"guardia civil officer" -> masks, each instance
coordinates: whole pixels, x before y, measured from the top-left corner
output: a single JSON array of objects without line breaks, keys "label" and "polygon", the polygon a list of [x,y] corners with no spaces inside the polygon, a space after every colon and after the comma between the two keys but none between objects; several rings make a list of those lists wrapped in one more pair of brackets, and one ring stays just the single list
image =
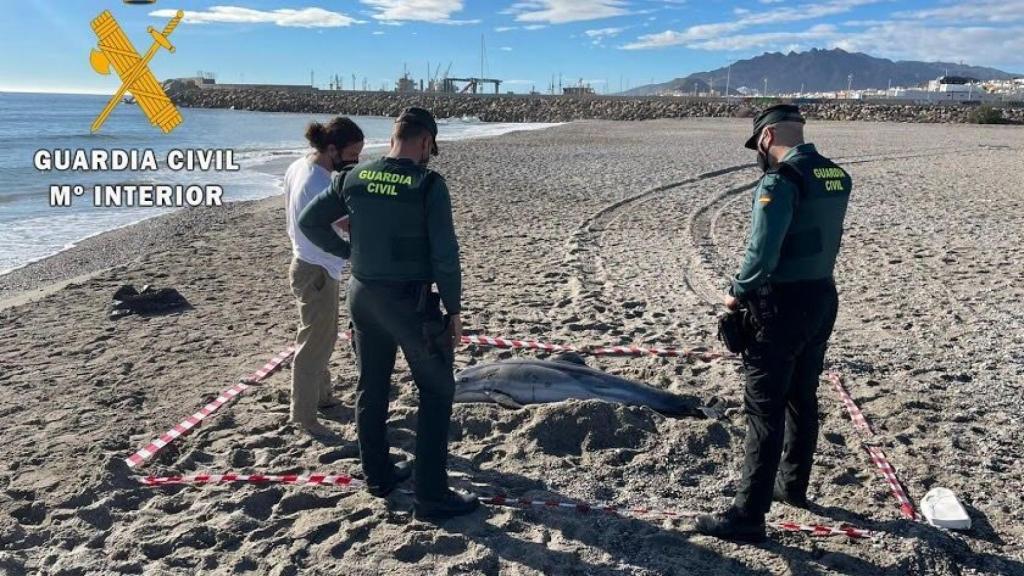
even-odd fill
[{"label": "guardia civil officer", "polygon": [[803,131],[805,121],[796,105],[775,105],[761,112],[754,120],[754,130],[745,147],[758,151],[758,164],[765,173],[752,196],[752,225],[745,258],[724,302],[731,309],[744,307],[750,310],[752,330],[743,357],[746,380],[744,399],[747,425],[742,479],[732,506],[723,513],[699,517],[696,527],[700,533],[738,541],[757,542],[765,540],[765,518],[773,499],[800,507],[807,507],[807,491],[818,432],[817,388],[829,339],[836,318],[838,302],[833,273],[852,184],[849,174],[819,153],[813,144],[804,142]]},{"label": "guardia civil officer", "polygon": [[[389,153],[385,157],[358,165],[340,176],[302,212],[299,222],[305,235],[324,250],[343,256],[350,247],[332,229],[330,224],[348,214],[351,239],[351,276],[348,299],[360,372],[356,401],[356,416],[361,462],[370,493],[383,498],[412,474],[408,463],[392,464],[386,429],[390,383],[398,346],[402,349],[419,391],[415,461],[415,515],[421,519],[439,519],[473,512],[479,504],[476,496],[450,490],[447,480],[448,431],[454,391],[453,348],[461,337],[461,268],[448,188],[442,176],[426,168],[431,155],[437,155],[437,125],[431,113],[421,108],[408,108],[395,120]],[[448,316],[440,314],[441,302]]]}]

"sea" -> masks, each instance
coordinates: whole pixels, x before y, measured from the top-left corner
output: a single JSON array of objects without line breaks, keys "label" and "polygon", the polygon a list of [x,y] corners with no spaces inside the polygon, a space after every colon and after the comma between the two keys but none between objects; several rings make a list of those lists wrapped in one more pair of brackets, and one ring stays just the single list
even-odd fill
[{"label": "sea", "polygon": [[[50,185],[82,185],[89,191],[96,184],[214,184],[223,186],[225,202],[259,199],[280,194],[284,168],[294,159],[309,151],[303,133],[311,120],[328,121],[331,115],[181,108],[183,123],[167,136],[152,126],[136,105],[118,104],[98,134],[90,133],[91,124],[110,97],[95,95],[0,93],[0,275],[69,248],[88,237],[167,213],[176,208],[93,207],[90,194],[73,199],[70,206],[50,206]],[[115,149],[138,150],[153,149],[160,164],[159,171],[125,172],[64,172],[36,170],[33,159],[38,150]],[[162,164],[168,149],[232,149],[240,171],[172,172]],[[439,119],[439,142],[494,136],[513,131],[543,129],[553,124],[533,123],[485,123],[473,118]],[[352,116],[367,136],[363,158],[384,153],[393,121],[389,118]]]}]

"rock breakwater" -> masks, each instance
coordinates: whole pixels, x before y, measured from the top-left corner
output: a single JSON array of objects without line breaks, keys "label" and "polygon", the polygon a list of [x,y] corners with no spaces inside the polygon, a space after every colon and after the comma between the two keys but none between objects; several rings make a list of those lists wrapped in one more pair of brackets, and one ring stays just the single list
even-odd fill
[{"label": "rock breakwater", "polygon": [[[281,90],[269,88],[195,88],[171,81],[167,90],[176,104],[187,107],[279,112],[334,113],[350,115],[395,116],[405,107],[416,105],[427,107],[440,117],[476,117],[485,122],[564,122],[587,119],[618,120],[645,120],[665,118],[710,117],[750,117],[768,101],[732,101],[670,97],[596,97],[580,98],[539,95],[470,95],[376,92],[344,92]],[[813,102],[800,104],[805,116],[813,119],[935,123],[968,123],[976,106],[944,104]],[[1004,121],[1024,124],[1024,106],[1000,107]]]}]

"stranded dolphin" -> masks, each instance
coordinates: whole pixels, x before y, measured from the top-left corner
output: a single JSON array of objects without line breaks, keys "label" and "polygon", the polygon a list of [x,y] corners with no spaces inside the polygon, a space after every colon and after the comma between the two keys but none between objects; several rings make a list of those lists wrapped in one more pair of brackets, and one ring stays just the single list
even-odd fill
[{"label": "stranded dolphin", "polygon": [[637,406],[647,406],[667,416],[703,416],[699,401],[693,397],[677,395],[644,384],[608,374],[587,366],[580,361],[517,359],[473,366],[462,371],[456,376],[455,402],[493,402],[511,408],[519,408],[527,404],[556,402],[571,399],[592,399]]}]

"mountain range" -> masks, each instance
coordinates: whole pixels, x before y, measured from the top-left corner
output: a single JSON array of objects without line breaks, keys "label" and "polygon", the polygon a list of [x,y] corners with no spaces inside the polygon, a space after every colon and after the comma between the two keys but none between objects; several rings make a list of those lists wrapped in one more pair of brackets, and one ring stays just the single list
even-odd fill
[{"label": "mountain range", "polygon": [[854,90],[871,88],[884,89],[890,86],[916,86],[944,75],[969,77],[981,80],[1004,80],[1022,76],[992,68],[942,62],[894,61],[865,54],[847,52],[841,49],[814,49],[804,52],[768,53],[749,59],[737,61],[730,66],[706,72],[696,73],[664,83],[645,85],[622,92],[623,95],[642,96],[706,92],[712,88],[722,94],[728,85],[730,94],[759,93],[763,91],[767,78],[767,94],[802,92],[827,92],[847,89],[848,83]]}]

